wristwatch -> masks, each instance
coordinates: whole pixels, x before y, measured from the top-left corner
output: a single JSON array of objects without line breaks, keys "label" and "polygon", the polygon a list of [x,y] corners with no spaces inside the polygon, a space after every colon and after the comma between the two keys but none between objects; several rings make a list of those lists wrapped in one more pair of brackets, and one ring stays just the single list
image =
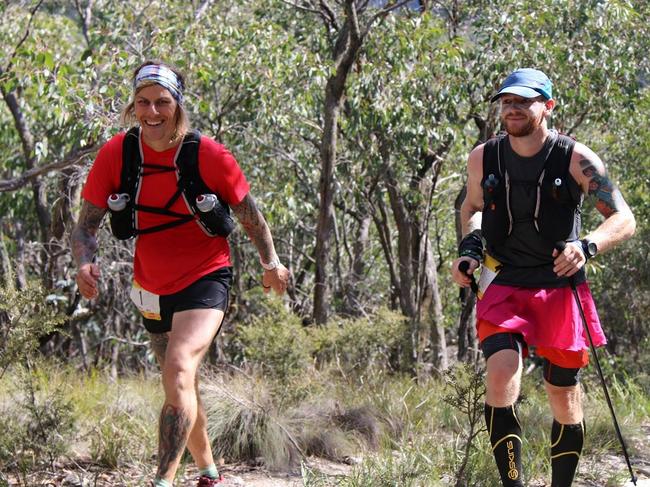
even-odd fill
[{"label": "wristwatch", "polygon": [[582,246],[582,250],[587,260],[588,260],[596,256],[598,251],[598,248],[596,243],[586,238],[580,240],[581,246]]},{"label": "wristwatch", "polygon": [[279,258],[275,257],[268,263],[264,263],[260,257],[260,263],[263,268],[268,271],[270,271],[276,269],[280,264]]}]

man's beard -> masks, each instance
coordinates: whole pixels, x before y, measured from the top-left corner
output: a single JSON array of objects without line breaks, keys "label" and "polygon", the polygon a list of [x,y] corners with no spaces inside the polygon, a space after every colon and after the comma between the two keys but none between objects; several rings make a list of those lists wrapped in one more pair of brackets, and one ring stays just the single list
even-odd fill
[{"label": "man's beard", "polygon": [[517,128],[512,127],[515,124],[509,123],[508,119],[503,120],[503,124],[508,134],[513,137],[524,137],[529,135],[533,133],[537,127],[541,125],[541,121],[537,120],[533,118],[529,118],[526,124],[522,126],[518,120],[517,124]]}]

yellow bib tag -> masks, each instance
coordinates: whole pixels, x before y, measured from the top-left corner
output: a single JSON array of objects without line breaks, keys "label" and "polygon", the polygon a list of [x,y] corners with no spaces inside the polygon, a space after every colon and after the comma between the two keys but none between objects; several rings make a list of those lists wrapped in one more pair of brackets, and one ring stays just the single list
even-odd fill
[{"label": "yellow bib tag", "polygon": [[141,313],[143,317],[153,320],[161,320],[160,309],[160,296],[143,289],[134,279],[130,294],[131,299]]},{"label": "yellow bib tag", "polygon": [[485,292],[494,279],[498,274],[502,266],[500,262],[490,255],[485,252],[478,284],[478,291],[477,296],[481,300]]}]

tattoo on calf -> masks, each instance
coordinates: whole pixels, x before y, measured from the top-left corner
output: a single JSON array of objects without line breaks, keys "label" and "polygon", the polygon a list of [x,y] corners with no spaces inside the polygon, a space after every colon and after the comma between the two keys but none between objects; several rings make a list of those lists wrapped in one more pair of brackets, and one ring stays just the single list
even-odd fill
[{"label": "tattoo on calf", "polygon": [[595,196],[597,200],[596,207],[600,213],[607,217],[615,213],[621,209],[622,196],[612,181],[605,175],[600,175],[591,160],[585,159],[581,159],[580,164],[583,173],[589,180],[588,194]]},{"label": "tattoo on calf", "polygon": [[159,433],[159,459],[158,476],[163,477],[168,473],[171,465],[180,455],[184,449],[190,430],[190,419],[182,409],[166,403],[161,411]]}]

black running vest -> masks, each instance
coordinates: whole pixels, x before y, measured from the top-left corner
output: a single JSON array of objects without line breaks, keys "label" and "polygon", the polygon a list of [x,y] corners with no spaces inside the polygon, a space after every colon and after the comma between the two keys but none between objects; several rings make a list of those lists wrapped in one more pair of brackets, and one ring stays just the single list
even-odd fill
[{"label": "black running vest", "polygon": [[[139,127],[134,127],[127,132],[122,147],[122,164],[120,188],[119,193],[129,194],[129,201],[123,211],[110,211],[111,230],[116,237],[124,240],[138,235],[162,231],[194,220],[207,235],[213,237],[218,236],[227,237],[234,228],[234,222],[231,217],[228,205],[217,195],[218,201],[214,208],[207,212],[200,212],[195,201],[199,195],[215,194],[200,177],[198,157],[201,135],[199,131],[194,130],[186,134],[176,154],[174,162],[175,168],[143,162]],[[177,189],[164,207],[160,208],[137,204],[138,193],[142,178],[154,173],[176,171],[177,179]],[[137,221],[137,213],[142,211],[170,216],[169,222],[149,228],[139,228]],[[190,214],[177,213],[170,210],[175,201],[182,196]]]},{"label": "black running vest", "polygon": [[[577,239],[580,231],[581,219],[582,190],[570,174],[569,168],[575,142],[569,137],[551,131],[540,151],[532,157],[521,157],[512,150],[507,135],[501,135],[489,140],[484,147],[482,184],[484,201],[482,216],[482,234],[486,241],[487,252],[499,261],[503,267],[493,283],[527,287],[563,287],[568,284],[568,280],[558,278],[552,270],[554,260],[552,255],[556,242]],[[577,283],[584,280],[583,269],[576,275]]]}]

